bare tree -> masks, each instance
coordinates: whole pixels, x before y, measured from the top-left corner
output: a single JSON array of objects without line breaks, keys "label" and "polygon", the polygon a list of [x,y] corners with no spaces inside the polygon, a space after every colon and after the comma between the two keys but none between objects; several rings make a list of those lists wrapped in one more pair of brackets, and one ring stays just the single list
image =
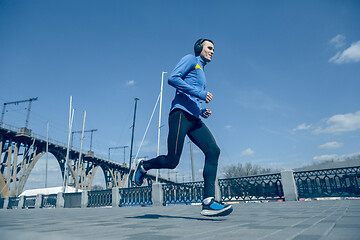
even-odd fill
[{"label": "bare tree", "polygon": [[95,185],[93,186],[92,186],[91,190],[103,190],[105,189],[101,186],[99,185]]},{"label": "bare tree", "polygon": [[226,167],[225,172],[224,174],[226,178],[242,177],[246,176],[262,174],[270,173],[274,172],[278,172],[280,170],[268,168],[264,168],[258,165],[254,165],[250,162],[246,162],[244,166],[242,163],[238,163],[237,165],[233,165]]}]

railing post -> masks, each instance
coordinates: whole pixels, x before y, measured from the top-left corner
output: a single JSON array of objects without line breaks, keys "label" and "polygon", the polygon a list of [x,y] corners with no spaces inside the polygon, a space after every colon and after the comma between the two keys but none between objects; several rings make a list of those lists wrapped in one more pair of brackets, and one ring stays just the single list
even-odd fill
[{"label": "railing post", "polygon": [[9,204],[9,197],[7,197],[9,196],[5,197],[3,208],[3,209],[7,209]]},{"label": "railing post", "polygon": [[115,208],[119,207],[120,206],[120,202],[121,196],[120,197],[119,187],[113,187],[112,190],[112,207]]},{"label": "railing post", "polygon": [[18,209],[23,209],[24,207],[25,196],[20,196],[19,199],[18,205]]},{"label": "railing post", "polygon": [[153,183],[152,186],[152,205],[155,206],[163,206],[163,187],[162,189],[163,184],[161,183]]},{"label": "railing post", "polygon": [[88,204],[88,192],[87,190],[83,190],[81,193],[81,208],[87,208]]},{"label": "railing post", "polygon": [[42,194],[37,194],[36,197],[35,205],[35,209],[41,208],[42,206]]},{"label": "railing post", "polygon": [[217,177],[216,179],[215,182],[215,198],[217,201],[221,201],[221,194],[219,182]]},{"label": "railing post", "polygon": [[296,185],[293,172],[295,171],[291,170],[284,170],[282,171],[281,172],[281,181],[283,188],[284,193],[285,201],[297,201],[298,199],[298,194]]},{"label": "railing post", "polygon": [[59,192],[57,193],[56,208],[64,208],[64,202],[65,204],[64,198],[64,194],[63,192]]}]

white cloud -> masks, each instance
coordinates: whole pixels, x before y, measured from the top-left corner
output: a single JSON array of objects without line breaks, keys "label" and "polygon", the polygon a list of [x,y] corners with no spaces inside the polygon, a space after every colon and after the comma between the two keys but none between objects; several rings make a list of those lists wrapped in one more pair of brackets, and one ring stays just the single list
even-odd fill
[{"label": "white cloud", "polygon": [[340,34],[339,34],[332,39],[330,41],[331,44],[334,45],[335,48],[340,48],[344,46],[345,46],[345,39],[346,39],[344,35]]},{"label": "white cloud", "polygon": [[226,124],[225,129],[231,129],[232,127],[232,125],[227,125]]},{"label": "white cloud", "polygon": [[304,123],[301,124],[297,126],[297,127],[293,129],[293,131],[304,130],[306,130],[310,128],[311,126],[312,125],[307,125]]},{"label": "white cloud", "polygon": [[328,133],[333,134],[347,132],[355,131],[359,129],[360,129],[360,111],[353,113],[335,115],[329,118],[326,122],[328,126],[324,128],[318,128],[313,132],[317,134],[324,133]]},{"label": "white cloud", "polygon": [[130,80],[126,82],[127,87],[128,86],[131,86],[135,85],[135,81],[134,80]]},{"label": "white cloud", "polygon": [[331,160],[336,160],[338,159],[338,155],[337,154],[334,154],[330,155],[325,155],[317,156],[313,157],[313,159],[315,162],[319,162]]},{"label": "white cloud", "polygon": [[358,156],[360,155],[360,152],[355,152],[357,153],[346,154],[340,155],[336,154],[326,155],[322,155],[313,157],[313,160],[317,162],[328,161],[326,160],[343,161],[353,157]]},{"label": "white cloud", "polygon": [[343,147],[343,143],[338,142],[334,141],[335,142],[328,142],[319,146],[318,148],[321,149],[336,149],[341,147],[342,145]]},{"label": "white cloud", "polygon": [[360,62],[360,41],[354,43],[352,43],[350,47],[341,52],[342,51],[337,52],[337,54],[331,58],[330,58],[329,62],[332,62],[338,64],[349,63],[356,62]]},{"label": "white cloud", "polygon": [[242,150],[241,156],[244,157],[249,157],[254,156],[255,152],[250,148],[247,149],[243,151]]}]

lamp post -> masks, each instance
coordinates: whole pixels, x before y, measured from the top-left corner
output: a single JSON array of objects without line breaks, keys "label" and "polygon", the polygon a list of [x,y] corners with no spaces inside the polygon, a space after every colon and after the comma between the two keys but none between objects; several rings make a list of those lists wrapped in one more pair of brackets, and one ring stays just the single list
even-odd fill
[{"label": "lamp post", "polygon": [[[132,156],[133,147],[134,135],[135,123],[136,117],[137,101],[140,99],[138,98],[133,99],[135,100],[134,114],[133,121],[132,130],[132,134],[130,150],[129,168],[129,175],[131,174],[131,170]],[[131,186],[131,182],[129,178],[128,185],[129,188]]]},{"label": "lamp post", "polygon": [[[161,121],[162,105],[163,86],[164,75],[168,72],[162,72],[161,86],[160,93],[160,97],[159,114],[158,130],[158,134],[157,151],[157,156],[161,155],[160,154],[160,137]],[[158,183],[159,171],[160,173],[159,169],[157,169],[156,178],[156,183]]]}]

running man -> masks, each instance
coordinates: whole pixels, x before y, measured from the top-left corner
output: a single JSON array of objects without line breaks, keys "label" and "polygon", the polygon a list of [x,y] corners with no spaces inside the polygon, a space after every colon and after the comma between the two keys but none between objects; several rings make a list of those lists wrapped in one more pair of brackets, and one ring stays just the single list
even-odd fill
[{"label": "running man", "polygon": [[168,153],[146,161],[142,160],[137,163],[133,180],[139,186],[143,185],[144,178],[148,170],[153,169],[174,169],[178,165],[183,147],[185,136],[188,135],[192,142],[198,146],[205,155],[205,163],[203,172],[204,184],[204,196],[201,214],[207,216],[224,216],[230,214],[233,210],[231,205],[226,205],[215,200],[215,182],[220,151],[213,136],[207,127],[200,118],[200,116],[206,119],[212,114],[211,110],[201,108],[202,102],[209,103],[213,97],[211,93],[205,90],[206,86],[206,80],[204,70],[205,65],[210,62],[214,53],[214,45],[212,41],[208,39],[199,39],[194,46],[195,56],[190,54],[183,57],[174,69],[169,77],[168,83],[177,89],[171,108],[168,122],[169,126],[168,143]]}]

